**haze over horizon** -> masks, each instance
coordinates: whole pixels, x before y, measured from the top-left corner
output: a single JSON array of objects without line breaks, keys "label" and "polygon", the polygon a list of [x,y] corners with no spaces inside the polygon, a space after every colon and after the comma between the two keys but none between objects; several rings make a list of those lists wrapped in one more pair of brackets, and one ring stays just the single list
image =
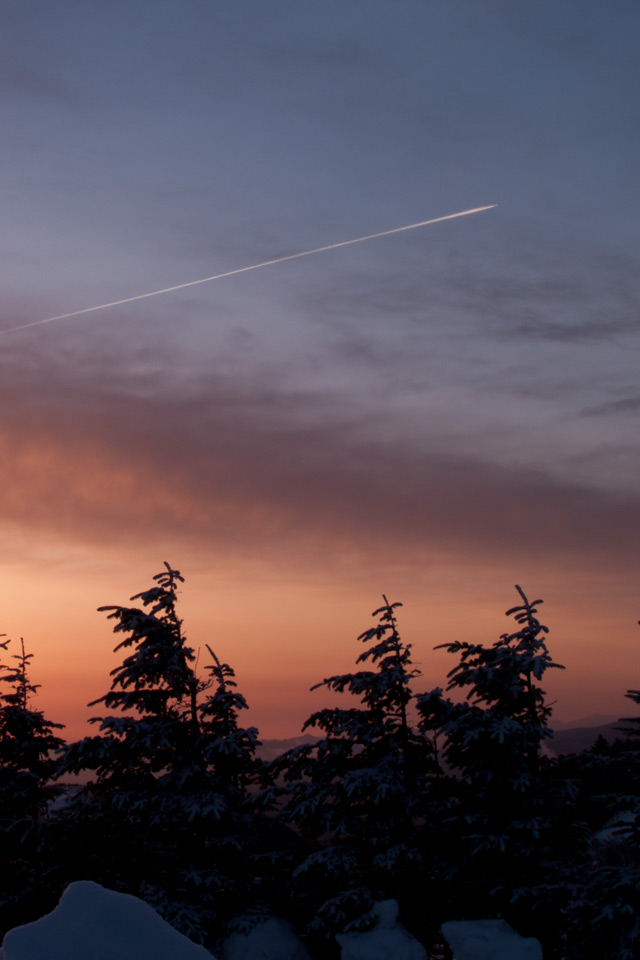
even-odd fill
[{"label": "haze over horizon", "polygon": [[639,685],[637,564],[639,536],[638,358],[638,57],[639,6],[628,0],[607,7],[593,0],[516,5],[503,0],[300,2],[93,0],[7,0],[0,15],[2,309],[0,331],[390,228],[497,202],[499,208],[78,317],[8,333],[0,338],[2,594],[1,632],[26,640],[42,707],[74,737],[85,731],[86,703],[107,692],[116,639],[98,606],[129,601],[168,561],[186,576],[181,612],[192,647],[211,645],[233,668],[263,737],[294,736],[324,695],[307,689],[325,676],[351,670],[382,593],[402,602],[400,628],[423,672],[417,690],[444,684],[451,657],[432,647],[458,637],[491,643],[510,626],[502,613],[517,602],[514,583],[540,598],[553,658],[566,666],[547,685],[559,720],[633,712],[623,692]]}]

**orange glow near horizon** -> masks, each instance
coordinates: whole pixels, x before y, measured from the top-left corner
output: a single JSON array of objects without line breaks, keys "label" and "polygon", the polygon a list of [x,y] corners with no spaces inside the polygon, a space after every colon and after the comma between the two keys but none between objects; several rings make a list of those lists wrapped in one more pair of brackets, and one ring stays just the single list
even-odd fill
[{"label": "orange glow near horizon", "polygon": [[[198,671],[201,676],[207,643],[235,669],[238,687],[250,704],[242,722],[257,726],[263,739],[297,736],[305,719],[318,708],[343,702],[339,695],[308,689],[328,675],[352,671],[362,647],[356,637],[373,623],[369,613],[380,604],[383,589],[392,601],[400,600],[399,621],[402,638],[413,645],[413,658],[423,675],[413,685],[417,692],[446,684],[446,674],[455,661],[446,651],[432,649],[438,644],[461,638],[491,644],[501,633],[511,630],[513,621],[504,618],[504,610],[518,602],[512,583],[487,576],[474,581],[470,571],[459,570],[460,580],[456,584],[454,571],[433,570],[411,577],[400,571],[380,586],[378,570],[337,589],[312,570],[281,580],[239,570],[238,574],[198,571],[191,578],[186,567],[171,559],[187,578],[180,597],[180,611],[189,643],[199,655]],[[42,686],[33,702],[49,719],[66,724],[63,734],[69,741],[96,731],[86,720],[101,713],[100,707],[88,708],[86,704],[106,693],[110,685],[109,673],[123,658],[112,650],[122,637],[113,634],[110,620],[95,610],[99,605],[129,603],[129,597],[149,586],[161,563],[153,565],[146,576],[139,561],[130,568],[61,569],[38,585],[18,573],[4,570],[4,632],[16,639],[23,635],[28,652],[34,653],[30,678]],[[561,585],[543,584],[537,591],[531,575],[521,582],[530,599],[542,594],[541,620],[550,627],[549,647],[553,657],[567,669],[547,672],[544,684],[558,720],[576,719],[594,713],[622,716],[628,711],[623,694],[630,684],[629,665],[638,647],[633,610],[611,610],[593,581],[567,577]],[[604,644],[611,635],[624,655],[608,656]]]}]

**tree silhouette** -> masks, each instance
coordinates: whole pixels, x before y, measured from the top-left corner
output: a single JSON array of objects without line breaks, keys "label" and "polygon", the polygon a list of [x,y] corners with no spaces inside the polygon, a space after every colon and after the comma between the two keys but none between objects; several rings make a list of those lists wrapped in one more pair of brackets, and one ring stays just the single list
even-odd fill
[{"label": "tree silhouette", "polygon": [[[37,916],[42,902],[48,903],[44,863],[50,851],[51,831],[45,819],[47,805],[54,795],[49,781],[56,767],[56,757],[65,742],[54,732],[63,726],[47,719],[41,710],[31,708],[30,701],[40,687],[29,679],[29,669],[33,654],[25,652],[24,642],[21,637],[19,652],[10,656],[11,662],[0,662],[0,790],[0,928]],[[0,650],[7,651],[11,640],[0,642]]]},{"label": "tree silhouette", "polygon": [[155,576],[153,586],[131,598],[142,602],[142,607],[108,606],[98,608],[117,622],[113,632],[126,634],[115,650],[132,650],[112,672],[112,690],[92,703],[119,710],[120,714],[91,718],[101,733],[68,746],[62,772],[94,771],[95,777],[79,795],[75,809],[76,820],[90,834],[93,857],[84,869],[118,889],[133,890],[153,904],[169,920],[193,938],[202,940],[213,926],[242,903],[241,863],[251,842],[251,818],[245,804],[258,766],[253,756],[258,742],[255,728],[241,729],[236,716],[247,703],[234,689],[233,670],[208,647],[213,660],[210,681],[199,681],[193,667],[195,657],[177,613],[178,587],[185,579],[166,562],[165,570]]},{"label": "tree silhouette", "polygon": [[273,771],[285,780],[283,817],[294,824],[314,846],[311,853],[295,868],[292,885],[311,918],[311,931],[331,933],[344,928],[368,910],[376,898],[401,894],[403,876],[408,881],[420,858],[413,825],[424,808],[425,782],[434,769],[431,745],[410,727],[407,710],[413,698],[410,683],[420,672],[412,665],[411,646],[400,639],[395,611],[401,604],[391,603],[384,597],[384,605],[373,611],[379,622],[357,638],[366,646],[356,663],[370,663],[372,668],[326,678],[314,687],[349,694],[361,705],[321,709],[307,719],[302,729],[318,728],[323,734],[317,742],[294,748],[274,761]]},{"label": "tree silhouette", "polygon": [[491,646],[460,640],[441,645],[460,659],[449,673],[448,690],[464,693],[464,700],[446,699],[439,688],[417,697],[423,732],[440,737],[442,755],[448,771],[446,795],[436,815],[437,828],[454,869],[452,888],[461,910],[471,902],[476,910],[506,910],[520,891],[540,881],[551,861],[557,862],[569,834],[564,827],[571,814],[571,792],[555,773],[555,764],[542,754],[542,743],[552,735],[547,724],[552,712],[540,683],[547,669],[563,669],[551,659],[546,643],[548,628],[540,623],[536,612],[541,600],[530,602],[521,587],[515,586],[522,602],[505,613],[515,619],[518,629],[504,634]]}]

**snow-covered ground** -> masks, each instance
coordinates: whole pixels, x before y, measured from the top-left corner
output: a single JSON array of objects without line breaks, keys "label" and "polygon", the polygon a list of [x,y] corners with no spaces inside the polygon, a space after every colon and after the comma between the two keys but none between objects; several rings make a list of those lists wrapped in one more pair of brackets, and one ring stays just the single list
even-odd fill
[{"label": "snow-covered ground", "polygon": [[[56,909],[35,922],[15,928],[6,934],[0,952],[0,960],[215,960],[210,952],[191,941],[172,927],[147,903],[131,895],[114,892],[90,881],[80,881],[68,885]],[[502,920],[447,922],[441,928],[457,960],[542,960],[542,951],[538,940],[522,938]],[[368,931],[337,935],[342,960],[427,960],[426,949],[398,923],[398,905],[393,899],[374,905],[375,925]],[[290,924],[272,917],[246,934],[233,933],[223,945],[222,960],[311,960],[308,952]]]},{"label": "snow-covered ground", "polygon": [[291,925],[285,921],[275,918],[271,918],[266,921],[257,925],[248,934],[234,933],[225,941],[222,952],[223,960],[311,960],[309,953]]},{"label": "snow-covered ground", "polygon": [[455,960],[543,960],[542,949],[539,941],[533,938],[523,938],[512,929],[504,920],[494,919],[490,920],[456,921],[442,923],[442,931],[453,952]]},{"label": "snow-covered ground", "polygon": [[212,956],[206,949],[194,943],[167,923],[149,904],[131,895],[115,892],[90,881],[79,881],[69,885],[63,894],[59,904],[51,913],[34,922],[13,929],[6,934],[0,953],[1,960],[212,960]]}]

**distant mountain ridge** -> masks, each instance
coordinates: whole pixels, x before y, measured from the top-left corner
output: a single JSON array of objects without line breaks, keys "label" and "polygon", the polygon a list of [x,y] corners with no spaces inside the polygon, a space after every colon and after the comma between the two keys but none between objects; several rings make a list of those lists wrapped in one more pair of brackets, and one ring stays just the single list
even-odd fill
[{"label": "distant mountain ridge", "polygon": [[600,735],[611,743],[617,739],[623,739],[624,735],[619,730],[620,721],[616,719],[615,721],[591,726],[571,726],[567,725],[563,728],[556,727],[553,731],[553,737],[545,740],[545,747],[549,753],[555,756],[572,753],[579,753],[591,748]]},{"label": "distant mountain ridge", "polygon": [[281,739],[266,739],[262,741],[257,753],[260,758],[270,762],[288,750],[298,746],[316,741],[319,737],[309,734],[305,734],[289,738]]},{"label": "distant mountain ridge", "polygon": [[551,724],[554,730],[559,730],[605,726],[618,722],[618,715],[608,714],[591,714],[587,716],[568,721],[561,721],[553,718]]},{"label": "distant mountain ridge", "polygon": [[[610,715],[594,714],[578,720],[568,721],[557,721],[552,725],[553,737],[545,740],[545,749],[554,756],[585,751],[592,747],[599,736],[603,736],[607,741],[612,742],[618,738],[623,738],[623,734],[616,728],[620,725],[620,720]],[[257,752],[262,759],[271,761],[286,751],[300,745],[312,743],[320,738],[309,733],[283,739],[265,739]]]}]

